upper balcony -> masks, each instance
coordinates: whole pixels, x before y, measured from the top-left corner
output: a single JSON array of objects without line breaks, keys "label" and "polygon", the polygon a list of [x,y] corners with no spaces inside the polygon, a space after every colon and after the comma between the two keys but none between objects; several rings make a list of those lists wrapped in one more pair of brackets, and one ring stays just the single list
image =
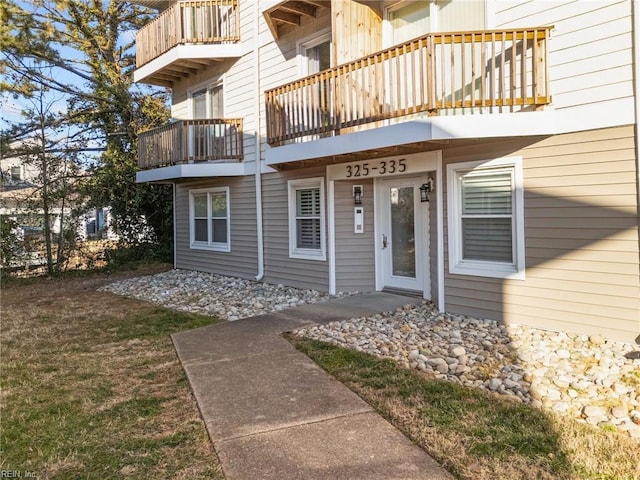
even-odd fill
[{"label": "upper balcony", "polygon": [[143,172],[138,174],[138,181],[155,181],[189,177],[220,176],[244,173],[244,168],[241,164],[243,159],[243,146],[242,119],[203,119],[201,120],[181,120],[140,134],[138,140],[138,166]]},{"label": "upper balcony", "polygon": [[238,0],[201,0],[197,1],[178,1],[162,12],[136,34],[136,70],[134,74],[134,81],[169,87],[177,80],[188,76],[218,61],[229,58],[237,58],[241,56],[241,49],[239,44],[240,32]]},{"label": "upper balcony", "polygon": [[547,44],[552,26],[526,29],[432,33],[270,90],[265,92],[267,123],[267,141],[272,147],[312,140],[369,129],[423,117],[529,111],[540,109],[551,102],[547,63]]}]

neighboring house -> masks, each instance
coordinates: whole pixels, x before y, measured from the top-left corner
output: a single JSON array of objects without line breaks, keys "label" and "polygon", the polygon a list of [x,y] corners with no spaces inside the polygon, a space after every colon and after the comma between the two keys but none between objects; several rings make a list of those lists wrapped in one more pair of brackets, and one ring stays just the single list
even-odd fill
[{"label": "neighboring house", "polygon": [[411,1],[299,0],[293,1],[205,0],[197,2],[138,0],[139,4],[165,9],[137,34],[136,81],[172,88],[172,123],[140,135],[138,182],[164,182],[174,184],[175,266],[327,291],[411,291],[433,301],[440,310],[570,332],[599,333],[631,343],[640,333],[640,290],[638,214],[638,144],[636,120],[639,109],[640,15],[632,1]]},{"label": "neighboring house", "polygon": [[[21,158],[17,157],[0,157],[0,215],[10,218],[18,223],[18,233],[21,238],[32,236],[42,235],[42,211],[34,206],[34,201],[37,195],[37,187],[39,172],[35,166],[24,162]],[[53,233],[59,233],[61,222],[61,210],[55,205],[51,211],[52,218],[51,225]]]},{"label": "neighboring house", "polygon": [[[0,216],[5,216],[18,222],[20,237],[43,234],[43,211],[38,206],[38,189],[40,172],[37,166],[25,162],[18,156],[0,158]],[[117,239],[110,222],[111,213],[108,207],[89,210],[77,218],[71,219],[72,211],[77,208],[78,203],[67,203],[64,214],[68,221],[76,224],[78,238],[84,240],[91,238]],[[60,205],[56,204],[50,209],[52,233],[59,234],[63,219],[63,213]]]},{"label": "neighboring house", "polygon": [[111,207],[102,207],[89,210],[84,215],[85,235],[81,238],[88,239],[96,239],[117,240],[118,236],[113,227]]},{"label": "neighboring house", "polygon": [[31,186],[38,176],[38,170],[33,166],[25,163],[18,157],[10,157],[4,158],[0,157],[0,174],[1,190],[3,191],[28,187]]}]

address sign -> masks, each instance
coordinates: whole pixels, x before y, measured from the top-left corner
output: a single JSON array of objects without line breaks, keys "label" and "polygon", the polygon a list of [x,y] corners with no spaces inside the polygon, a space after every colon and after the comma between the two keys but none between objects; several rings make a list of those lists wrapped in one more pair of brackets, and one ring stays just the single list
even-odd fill
[{"label": "address sign", "polygon": [[435,169],[434,157],[428,154],[432,154],[435,152],[423,152],[425,153],[412,154],[404,156],[394,157],[389,157],[341,164],[331,165],[327,167],[327,173],[329,180],[359,179],[420,173]]}]

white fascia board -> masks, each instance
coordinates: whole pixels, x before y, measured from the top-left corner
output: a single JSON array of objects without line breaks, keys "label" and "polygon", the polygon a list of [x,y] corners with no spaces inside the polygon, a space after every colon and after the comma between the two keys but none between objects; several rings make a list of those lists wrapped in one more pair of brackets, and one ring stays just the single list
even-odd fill
[{"label": "white fascia board", "polygon": [[431,121],[433,125],[432,130],[434,140],[463,138],[480,138],[545,135],[549,135],[592,130],[634,124],[635,118],[632,101],[628,98],[621,98],[608,101],[569,107],[555,110],[551,109],[539,112],[529,112],[507,113],[491,115],[446,117],[433,117]]},{"label": "white fascia board", "polygon": [[139,82],[156,72],[164,68],[181,59],[201,59],[218,58],[222,59],[233,58],[238,58],[242,56],[243,48],[240,43],[228,43],[230,44],[181,45],[177,45],[165,53],[134,71],[134,82]]},{"label": "white fascia board", "polygon": [[430,140],[432,139],[430,122],[426,120],[418,120],[342,135],[301,143],[269,148],[265,151],[266,165],[273,165],[325,156],[338,155],[385,147]]},{"label": "white fascia board", "polygon": [[267,166],[319,157],[345,154],[368,150],[426,141],[456,139],[543,135],[554,134],[554,111],[507,113],[488,115],[434,117],[411,121],[297,144],[293,144],[267,149],[265,154]]},{"label": "white fascia board", "polygon": [[241,176],[255,174],[255,165],[253,161],[252,163],[215,163],[209,164],[205,163],[197,164],[186,164],[176,165],[140,171],[136,173],[136,183],[156,182],[190,178],[209,177]]},{"label": "white fascia board", "polygon": [[266,164],[273,166],[285,163],[322,157],[345,154],[424,141],[441,140],[519,137],[559,134],[633,124],[635,120],[633,102],[626,97],[618,100],[614,100],[556,110],[550,109],[544,111],[432,117],[312,141],[269,148],[265,152]]},{"label": "white fascia board", "polygon": [[556,134],[599,129],[627,125],[631,125],[635,124],[634,102],[631,97],[625,97],[619,99],[609,100],[605,102],[601,102],[570,107],[556,110],[555,115],[555,132]]},{"label": "white fascia board", "polygon": [[461,116],[437,117],[431,118],[432,128],[432,140],[509,137],[547,135],[555,133],[555,111],[550,111],[489,114]]}]

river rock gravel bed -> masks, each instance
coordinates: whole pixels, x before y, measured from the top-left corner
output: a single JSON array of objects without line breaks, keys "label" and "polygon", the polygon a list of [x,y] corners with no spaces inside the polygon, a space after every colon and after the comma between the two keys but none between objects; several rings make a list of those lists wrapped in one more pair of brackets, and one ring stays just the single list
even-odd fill
[{"label": "river rock gravel bed", "polygon": [[297,335],[327,342],[397,361],[403,366],[431,373],[437,378],[506,395],[512,399],[576,418],[584,422],[620,432],[640,441],[640,359],[634,359],[634,351],[640,349],[628,344],[610,341],[602,337],[552,332],[519,325],[505,326],[499,323],[465,316],[439,313],[430,302],[419,305],[408,305],[394,312],[336,322],[297,330]]},{"label": "river rock gravel bed", "polygon": [[[297,335],[327,342],[397,361],[404,367],[429,372],[437,378],[502,394],[512,399],[576,418],[587,423],[623,433],[640,441],[640,359],[636,358],[640,347],[608,340],[599,335],[589,336],[554,332],[517,325],[505,325],[462,315],[442,314],[428,301],[417,305],[407,305],[392,312],[299,329]],[[317,291],[294,288],[199,272],[175,269],[161,274],[124,280],[105,286],[101,290],[144,300],[178,310],[216,316],[230,321],[339,297]]]},{"label": "river rock gravel bed", "polygon": [[177,310],[207,315],[214,315],[220,318],[231,321],[276,311],[343,296],[346,294],[332,295],[315,290],[307,290],[247,280],[235,277],[224,276],[202,272],[175,269],[160,274],[133,278],[120,281],[104,286],[100,290],[147,301]]}]

